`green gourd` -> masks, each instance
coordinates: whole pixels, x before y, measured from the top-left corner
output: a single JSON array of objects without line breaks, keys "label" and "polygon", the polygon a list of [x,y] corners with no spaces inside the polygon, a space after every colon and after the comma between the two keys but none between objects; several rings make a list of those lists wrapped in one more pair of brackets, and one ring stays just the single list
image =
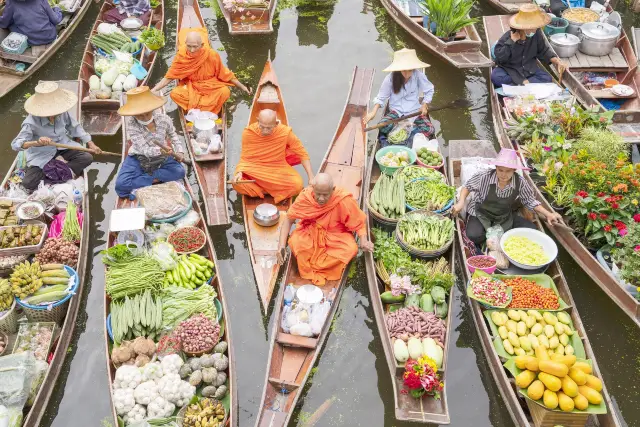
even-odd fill
[{"label": "green gourd", "polygon": [[434,312],[434,303],[433,299],[430,294],[426,293],[421,296],[420,301],[420,308],[425,312]]},{"label": "green gourd", "polygon": [[431,295],[435,304],[441,304],[445,302],[446,297],[446,293],[445,289],[439,286],[433,286],[431,290]]}]

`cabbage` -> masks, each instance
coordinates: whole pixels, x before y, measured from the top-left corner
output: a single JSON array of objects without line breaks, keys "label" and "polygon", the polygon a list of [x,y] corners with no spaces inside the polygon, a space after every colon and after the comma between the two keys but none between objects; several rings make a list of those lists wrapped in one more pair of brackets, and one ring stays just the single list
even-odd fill
[{"label": "cabbage", "polygon": [[111,34],[117,31],[117,27],[115,24],[111,24],[103,22],[98,25],[97,32],[101,34]]},{"label": "cabbage", "polygon": [[105,57],[101,56],[99,56],[97,60],[95,60],[94,64],[94,68],[96,72],[101,74],[107,71],[111,66],[112,65],[109,59]]},{"label": "cabbage", "polygon": [[111,67],[113,68],[109,68],[106,72],[102,74],[102,76],[101,80],[104,85],[111,87],[115,81],[118,76],[118,69],[115,67]]},{"label": "cabbage", "polygon": [[117,68],[119,73],[122,74],[126,75],[129,74],[131,66],[132,65],[124,62],[118,61],[117,62]]}]

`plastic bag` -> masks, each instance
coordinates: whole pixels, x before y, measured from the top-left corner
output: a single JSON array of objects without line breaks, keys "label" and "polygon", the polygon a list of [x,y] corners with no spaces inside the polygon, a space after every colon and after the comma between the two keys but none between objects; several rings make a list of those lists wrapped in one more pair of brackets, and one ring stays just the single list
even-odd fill
[{"label": "plastic bag", "polygon": [[20,184],[13,182],[9,182],[9,189],[5,194],[6,197],[20,199],[27,199],[28,195],[28,194],[25,190]]},{"label": "plastic bag", "polygon": [[172,181],[164,183],[140,188],[133,191],[134,196],[139,202],[140,207],[145,207],[146,219],[166,219],[176,215],[184,211],[189,208],[185,194],[185,190],[179,182]]},{"label": "plastic bag", "polygon": [[220,135],[216,133],[212,137],[209,142],[207,151],[210,153],[219,153],[222,149],[222,141]]},{"label": "plastic bag", "polygon": [[493,168],[494,167],[486,163],[486,159],[482,157],[470,157],[464,158],[464,156],[461,160],[461,170],[460,175],[461,181],[461,185],[464,185],[471,177],[477,173],[485,171]]},{"label": "plastic bag", "polygon": [[35,364],[34,375],[30,388],[29,396],[25,406],[28,407],[32,406],[39,390],[43,382],[47,372],[49,365],[45,362],[40,360],[36,360]]},{"label": "plastic bag", "polygon": [[283,309],[282,314],[281,326],[283,330],[283,332],[288,333],[290,333],[290,329],[287,321],[288,315],[292,309],[291,305],[285,305]]},{"label": "plastic bag", "polygon": [[28,198],[28,200],[33,201],[38,201],[44,204],[47,211],[49,211],[55,207],[55,202],[56,194],[52,191],[51,187],[44,184],[44,182],[40,182],[38,189],[33,192]]},{"label": "plastic bag", "polygon": [[176,228],[190,227],[195,226],[199,222],[200,218],[199,214],[195,210],[191,209],[185,216],[177,220],[174,224]]},{"label": "plastic bag", "polygon": [[21,407],[7,407],[3,405],[0,405],[0,427],[21,427],[23,419],[23,412]]},{"label": "plastic bag", "polygon": [[298,323],[290,328],[290,331],[291,335],[310,337],[314,336],[311,328],[311,325],[307,323]]},{"label": "plastic bag", "polygon": [[166,242],[155,242],[152,247],[151,255],[160,265],[163,271],[173,270],[178,265],[177,260],[178,258],[175,250],[172,245]]},{"label": "plastic bag", "polygon": [[144,230],[145,241],[152,243],[159,240],[161,241],[166,239],[170,233],[174,231],[177,227],[172,224],[168,223],[162,223],[158,224],[151,224],[147,226]]},{"label": "plastic bag", "polygon": [[[66,211],[62,211],[54,217],[52,222],[49,227],[48,238],[58,238],[62,233],[63,226],[65,217]],[[77,213],[77,217],[80,228],[82,229],[83,219],[83,213],[78,210]]]},{"label": "plastic bag", "polygon": [[387,136],[388,142],[391,144],[403,144],[410,136],[412,131],[413,125],[412,121],[406,120],[397,123]]},{"label": "plastic bag", "polygon": [[504,253],[502,251],[498,250],[493,250],[495,251],[490,251],[489,250],[488,255],[496,259],[496,267],[503,270],[508,268],[510,263],[508,259]]},{"label": "plastic bag", "polygon": [[486,230],[486,245],[489,250],[494,251],[501,251],[500,244],[500,240],[504,232],[503,228],[499,225],[494,226],[490,227]]},{"label": "plastic bag", "polygon": [[324,301],[313,305],[310,324],[311,328],[311,332],[316,336],[320,334],[324,325],[331,307],[331,303]]},{"label": "plastic bag", "polygon": [[428,140],[423,133],[419,133],[414,136],[412,143],[412,149],[417,156],[417,151],[421,148],[426,148],[431,151],[439,152],[439,143],[437,139]]},{"label": "plastic bag", "polygon": [[0,388],[0,404],[9,407],[23,408],[29,397],[31,386],[35,372],[36,360],[32,352],[23,352],[6,356],[0,357],[0,384],[3,384]]}]

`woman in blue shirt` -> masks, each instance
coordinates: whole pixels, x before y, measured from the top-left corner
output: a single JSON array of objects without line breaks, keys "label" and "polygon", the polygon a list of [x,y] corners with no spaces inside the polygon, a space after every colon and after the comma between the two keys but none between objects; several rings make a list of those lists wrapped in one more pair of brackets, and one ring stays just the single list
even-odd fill
[{"label": "woman in blue shirt", "polygon": [[27,36],[29,45],[34,46],[46,45],[55,41],[57,34],[56,26],[62,21],[63,17],[61,11],[58,7],[51,8],[47,0],[7,0],[5,6],[2,16],[0,18],[0,28],[8,28],[10,31],[19,33]]},{"label": "woman in blue shirt", "polygon": [[[431,66],[419,60],[414,49],[405,49],[394,52],[394,59],[391,65],[383,71],[391,73],[384,80],[379,92],[374,101],[374,109],[365,116],[365,124],[373,119],[380,108],[388,102],[388,112],[380,121],[396,119],[419,111],[422,113],[413,121],[414,132],[422,132],[429,140],[435,137],[435,129],[428,116],[428,106],[434,96],[434,86],[420,69]],[[391,124],[379,129],[383,135],[388,134],[393,128],[395,124]],[[419,101],[422,94],[422,102]]]}]

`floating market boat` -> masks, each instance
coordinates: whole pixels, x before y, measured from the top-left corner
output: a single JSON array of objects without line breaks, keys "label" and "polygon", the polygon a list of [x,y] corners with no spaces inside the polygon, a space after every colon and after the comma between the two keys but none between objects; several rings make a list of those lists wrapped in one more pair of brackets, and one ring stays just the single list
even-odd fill
[{"label": "floating market boat", "polygon": [[[380,335],[393,386],[395,407],[395,417],[399,420],[443,425],[450,424],[450,418],[446,392],[448,371],[447,367],[451,328],[451,318],[453,303],[456,299],[456,285],[451,288],[448,298],[448,311],[446,319],[446,331],[442,366],[439,370],[440,379],[444,382],[444,388],[440,395],[440,399],[425,395],[418,399],[411,396],[406,390],[403,379],[405,368],[404,364],[397,361],[394,355],[393,340],[390,335],[387,325],[387,316],[392,305],[383,303],[381,299],[381,294],[389,289],[388,285],[381,279],[377,272],[376,261],[373,253],[364,253],[367,278],[371,300],[378,331]],[[364,188],[371,190],[381,175],[380,167],[375,160],[375,156],[371,154],[369,162]],[[371,214],[368,205],[369,192],[365,196],[364,209],[368,217],[368,232],[371,239],[373,227],[394,231],[394,228],[389,228],[390,224],[377,222]],[[447,260],[451,274],[455,275],[455,244],[441,257]],[[381,146],[378,141],[371,152],[376,153]]]},{"label": "floating market boat", "polygon": [[[600,261],[589,251],[573,232],[561,227],[548,227],[558,241],[583,269],[600,287],[636,324],[640,327],[640,303],[635,297],[625,290],[604,260]],[[517,145],[507,134],[504,122],[509,116],[505,110],[501,100],[490,82],[489,87],[494,128],[502,146],[507,146]],[[487,37],[490,46],[503,34],[503,29],[508,27],[508,16],[493,16],[484,18]],[[537,193],[537,198],[546,209],[552,211],[553,209],[538,187],[527,172],[526,177]],[[620,129],[614,129],[617,133]]]},{"label": "floating market boat", "polygon": [[[182,128],[185,136],[187,148],[190,156],[193,161],[193,167],[202,196],[207,224],[211,226],[216,225],[229,224],[229,217],[227,207],[227,191],[226,178],[227,174],[226,155],[227,146],[226,117],[225,107],[223,106],[221,111],[220,118],[217,122],[217,130],[221,137],[221,151],[200,156],[195,154],[191,141],[194,137],[191,126],[186,123],[185,114],[182,108],[178,108]],[[195,28],[206,27],[197,1],[191,0],[179,0],[177,20],[178,24],[176,35],[184,28]],[[176,36],[176,51],[178,48],[178,40]]]},{"label": "floating market boat", "polygon": [[[121,119],[117,112],[120,105],[120,99],[90,99],[90,77],[98,74],[94,68],[96,59],[104,56],[96,51],[90,38],[98,33],[98,26],[103,23],[102,18],[105,14],[116,7],[112,0],[106,0],[102,5],[86,44],[78,77],[82,86],[82,106],[83,110],[82,121],[83,128],[92,135],[113,135],[120,129]],[[134,54],[134,59],[139,60],[141,65],[147,72],[146,77],[137,84],[141,86],[146,86],[156,61],[157,51],[150,50],[143,45],[139,56]],[[158,6],[151,10],[150,26],[162,31],[164,24],[164,0],[160,0]]]},{"label": "floating market boat", "polygon": [[457,68],[469,68],[490,67],[492,61],[481,52],[481,39],[474,25],[468,25],[457,33],[452,41],[444,41],[423,27],[423,13],[418,3],[414,1],[382,0],[383,5],[393,19],[428,50]]},{"label": "floating market boat", "polygon": [[[277,263],[277,255],[281,226],[286,217],[286,213],[292,203],[291,199],[285,200],[276,205],[273,197],[267,195],[262,199],[242,195],[242,205],[249,250],[260,297],[265,312],[272,296],[280,267]],[[278,120],[284,125],[289,125],[283,97],[270,58],[268,58],[257,87],[249,117],[248,125],[256,122],[260,111],[264,109],[270,109],[276,112]],[[260,225],[254,218],[254,214],[258,206],[265,203],[275,206],[279,213],[278,223],[268,227]]]},{"label": "floating market boat", "polygon": [[[237,394],[234,353],[227,306],[222,283],[218,271],[218,264],[214,248],[201,210],[194,198],[194,193],[186,177],[182,183],[191,200],[191,209],[197,213],[199,218],[195,226],[202,231],[206,237],[205,241],[201,249],[196,251],[197,254],[213,262],[214,266],[213,279],[200,286],[212,286],[216,293],[219,304],[215,304],[218,315],[220,330],[220,339],[228,343],[227,353],[229,361],[228,368],[225,370],[227,374],[227,386],[228,390],[222,402],[227,412],[225,426],[235,426],[237,422]],[[105,292],[105,335],[107,368],[112,408],[112,413],[116,426],[122,420],[116,412],[113,395],[116,369],[111,360],[113,345],[111,337],[112,330],[110,321],[111,308],[111,298]],[[122,118],[122,162],[126,158],[130,144],[127,137],[126,120]],[[127,199],[118,198],[115,205],[115,209],[134,208],[138,206],[136,201],[131,201]],[[108,236],[108,249],[117,244],[117,233],[109,231]],[[173,416],[177,414],[180,408],[176,407]]]},{"label": "floating market boat", "polygon": [[[519,426],[559,425],[584,426],[590,425],[611,426],[623,426],[605,384],[601,392],[607,413],[595,415],[582,412],[574,413],[551,411],[524,397],[518,392],[512,375],[502,364],[508,365],[505,358],[500,356],[497,349],[503,340],[492,331],[485,318],[485,308],[474,299],[469,298],[473,320],[492,374],[514,423]],[[579,345],[583,346],[586,356],[591,362],[594,376],[602,380],[602,375],[569,289],[566,279],[556,259],[549,266],[545,274],[551,278],[557,289],[558,296],[569,306],[564,309],[570,316],[574,331],[578,338]],[[450,151],[449,166],[451,184],[460,187],[461,160],[466,157],[477,157],[494,158],[496,153],[491,142],[487,141],[450,141],[449,147]],[[466,237],[463,233],[464,223],[458,218],[458,241],[460,245],[464,278],[464,283],[467,284],[471,278],[467,267],[467,259],[473,255],[465,243]],[[532,270],[522,270],[513,266],[503,272],[508,275],[523,275],[530,274]],[[536,220],[537,229],[544,232],[540,222]],[[510,148],[511,144],[502,144],[506,148]]]},{"label": "floating market boat", "polygon": [[[294,257],[292,253],[287,262],[286,270],[275,305],[277,316],[273,326],[270,353],[265,384],[256,425],[258,427],[284,427],[288,424],[305,384],[327,336],[344,288],[348,273],[348,266],[339,280],[329,281],[321,288],[325,298],[332,304],[320,334],[316,338],[297,336],[283,332],[281,326],[285,285],[290,284],[297,287],[310,282],[300,277]],[[330,174],[336,186],[340,186],[350,191],[357,200],[361,200],[361,188],[365,168],[367,139],[362,120],[367,111],[374,70],[355,68],[347,103],[337,131],[318,171]]]},{"label": "floating market boat", "polygon": [[[21,83],[31,76],[54,55],[70,36],[76,28],[84,16],[91,4],[90,0],[79,0],[80,2],[73,13],[63,12],[63,21],[57,26],[58,32],[58,36],[54,42],[46,46],[28,47],[26,51],[21,54],[13,54],[0,50],[0,97],[5,95]],[[0,38],[0,42],[10,34],[10,31],[3,29]],[[22,64],[26,67],[20,71],[18,64]]]},{"label": "floating market boat", "polygon": [[234,4],[232,10],[228,10],[224,0],[217,0],[220,9],[227,23],[230,35],[245,35],[268,34],[273,32],[273,19],[275,15],[276,7],[278,0],[252,0],[241,6]]},{"label": "floating market boat", "polygon": [[[86,268],[89,238],[89,227],[82,227],[82,231],[77,265],[71,267],[77,271],[78,282],[74,297],[70,298],[69,302],[61,306],[66,308],[66,312],[54,330],[53,345],[44,357],[49,365],[41,385],[30,408],[25,408],[23,423],[24,427],[35,427],[40,426],[62,369],[72,340],[83,291]],[[83,222],[88,225],[90,221],[89,214],[88,177],[85,169],[84,176],[84,194],[82,200]],[[1,184],[2,189],[8,190],[18,163],[17,156]],[[77,80],[59,82],[60,87],[78,94],[78,100],[80,84]],[[11,346],[15,343],[17,334],[10,334],[3,357],[11,354]],[[79,119],[80,115],[80,103],[78,103],[71,113],[74,118]],[[52,357],[49,361],[46,356]]]}]

